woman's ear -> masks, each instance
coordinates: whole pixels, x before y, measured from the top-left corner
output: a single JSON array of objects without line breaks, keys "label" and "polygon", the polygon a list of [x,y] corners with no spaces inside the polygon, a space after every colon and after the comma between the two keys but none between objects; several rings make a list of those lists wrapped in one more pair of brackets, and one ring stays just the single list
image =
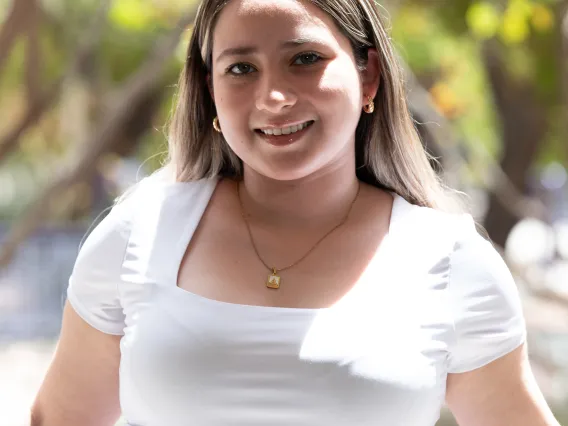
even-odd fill
[{"label": "woman's ear", "polygon": [[[373,48],[368,48],[368,58],[367,63],[365,69],[361,72],[362,78],[362,82],[363,94],[370,97],[375,98],[381,83],[381,71],[380,66],[379,55],[377,49]],[[367,100],[364,100],[366,105]]]}]

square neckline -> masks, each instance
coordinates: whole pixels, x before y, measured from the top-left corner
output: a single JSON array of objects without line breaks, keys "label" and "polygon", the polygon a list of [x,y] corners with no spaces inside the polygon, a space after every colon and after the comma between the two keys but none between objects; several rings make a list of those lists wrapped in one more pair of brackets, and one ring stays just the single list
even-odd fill
[{"label": "square neckline", "polygon": [[[314,314],[329,311],[358,286],[354,286],[341,299],[330,306],[321,308],[308,308],[244,304],[213,299],[179,287],[178,279],[182,261],[195,232],[200,224],[221,179],[217,177],[211,179],[204,179],[200,182],[207,184],[205,189],[208,193],[202,210],[196,220],[190,221],[183,229],[176,245],[175,252],[172,263],[172,273],[169,278],[167,287],[171,288],[181,296],[188,297],[202,304],[207,304],[214,308],[235,310],[252,313],[281,313]],[[388,240],[392,238],[395,220],[401,206],[405,200],[395,192],[387,191],[393,198],[388,230],[376,251],[370,263],[376,261],[378,257],[383,257]],[[187,191],[189,185],[194,185],[200,181],[191,182],[171,182],[166,185]]]}]

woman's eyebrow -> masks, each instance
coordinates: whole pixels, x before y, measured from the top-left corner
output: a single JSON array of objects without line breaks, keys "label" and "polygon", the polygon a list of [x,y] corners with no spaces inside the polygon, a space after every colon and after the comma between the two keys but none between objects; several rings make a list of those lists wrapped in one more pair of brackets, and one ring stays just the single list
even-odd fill
[{"label": "woman's eyebrow", "polygon": [[297,38],[282,42],[280,46],[284,49],[291,48],[299,46],[306,44],[324,44],[326,43],[322,40],[318,38],[307,37],[303,37],[301,38]]},{"label": "woman's eyebrow", "polygon": [[[258,53],[259,49],[257,46],[240,46],[236,47],[232,47],[225,49],[217,56],[216,61],[220,61],[222,58],[231,56],[248,55]],[[324,44],[324,41],[316,38],[309,38],[304,37],[300,38],[297,38],[281,42],[281,49],[288,49],[300,46],[306,44]]]}]

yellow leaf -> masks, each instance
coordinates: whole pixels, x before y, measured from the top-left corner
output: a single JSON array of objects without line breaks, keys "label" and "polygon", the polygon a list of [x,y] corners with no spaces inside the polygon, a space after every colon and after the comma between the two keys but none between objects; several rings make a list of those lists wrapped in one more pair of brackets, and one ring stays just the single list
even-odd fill
[{"label": "yellow leaf", "polygon": [[449,85],[443,82],[439,82],[430,89],[430,94],[434,103],[443,115],[450,118],[456,115],[459,106],[456,94]]},{"label": "yellow leaf", "polygon": [[403,9],[401,16],[404,21],[405,25],[405,32],[410,35],[416,37],[420,37],[425,36],[428,31],[429,23],[426,15],[422,9],[415,7],[408,7]]},{"label": "yellow leaf", "polygon": [[532,4],[533,0],[509,0],[508,11],[512,13],[518,14],[518,15],[527,17],[531,15],[532,11]]},{"label": "yellow leaf", "polygon": [[148,4],[139,0],[115,0],[112,4],[109,14],[111,21],[124,28],[132,30],[142,30],[152,23],[152,15]]},{"label": "yellow leaf", "polygon": [[541,4],[537,4],[533,6],[531,21],[534,28],[538,31],[542,32],[546,32],[553,28],[554,24],[554,16],[551,10],[546,6]]},{"label": "yellow leaf", "polygon": [[519,44],[526,40],[529,35],[530,31],[525,10],[509,7],[506,12],[503,18],[503,23],[501,29],[501,36],[504,42],[508,44]]},{"label": "yellow leaf", "polygon": [[481,39],[488,39],[494,36],[499,28],[500,22],[499,12],[494,5],[488,2],[483,1],[481,2],[477,2],[470,6],[467,12],[466,19],[469,27],[475,36]]}]

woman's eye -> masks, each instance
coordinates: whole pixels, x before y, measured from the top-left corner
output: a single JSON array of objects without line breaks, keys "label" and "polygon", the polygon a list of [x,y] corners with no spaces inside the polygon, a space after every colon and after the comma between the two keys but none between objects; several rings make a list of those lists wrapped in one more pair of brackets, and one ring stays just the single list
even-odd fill
[{"label": "woman's eye", "polygon": [[294,65],[308,65],[313,64],[319,61],[322,57],[315,53],[306,53],[298,55],[294,61]]},{"label": "woman's eye", "polygon": [[[236,76],[249,74],[255,71],[255,69],[252,65],[244,63],[237,63],[227,68],[227,73],[231,74]],[[297,56],[292,64],[297,65],[310,65],[315,63],[322,59],[321,56],[315,53],[305,53]]]},{"label": "woman's eye", "polygon": [[233,66],[229,67],[228,72],[235,75],[241,75],[248,74],[253,71],[254,68],[251,65],[243,63],[238,63],[240,64],[231,65]]}]

